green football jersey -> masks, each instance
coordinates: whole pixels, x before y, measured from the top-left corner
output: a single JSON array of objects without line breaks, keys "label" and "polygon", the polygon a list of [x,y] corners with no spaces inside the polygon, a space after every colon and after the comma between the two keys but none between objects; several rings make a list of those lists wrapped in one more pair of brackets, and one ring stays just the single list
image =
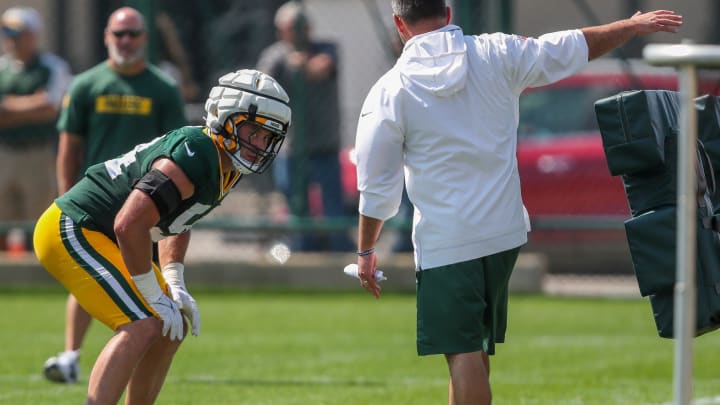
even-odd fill
[{"label": "green football jersey", "polygon": [[57,124],[58,131],[65,131],[83,137],[86,143],[84,166],[80,169],[81,176],[90,165],[111,159],[141,143],[146,142],[172,129],[187,125],[183,101],[178,87],[154,66],[150,65],[140,73],[132,76],[122,75],[110,68],[109,63],[105,61],[75,77],[64,100]]},{"label": "green football jersey", "polygon": [[[55,98],[59,101],[66,89],[71,76],[67,62],[50,53],[44,52],[37,55],[25,64],[18,64],[8,53],[0,57],[0,98],[10,95],[31,95],[41,91],[46,91],[51,102],[55,104]],[[29,122],[21,125],[4,128],[0,128],[0,141],[18,145],[34,143],[41,141],[55,141],[56,133],[54,120],[47,120],[43,122]]]},{"label": "green football jersey", "polygon": [[63,212],[83,227],[101,232],[116,241],[113,229],[114,218],[125,202],[135,183],[151,170],[152,163],[159,158],[169,158],[176,162],[195,186],[194,194],[184,201],[173,211],[161,217],[153,232],[155,240],[161,235],[166,236],[178,234],[187,231],[194,223],[220,204],[229,190],[241,176],[233,173],[234,183],[228,184],[221,176],[219,153],[225,153],[218,150],[213,141],[206,133],[204,127],[195,127],[190,126],[171,131],[147,143],[138,145],[132,150],[116,158],[91,166],[81,180],[65,194],[58,198],[56,202]]}]

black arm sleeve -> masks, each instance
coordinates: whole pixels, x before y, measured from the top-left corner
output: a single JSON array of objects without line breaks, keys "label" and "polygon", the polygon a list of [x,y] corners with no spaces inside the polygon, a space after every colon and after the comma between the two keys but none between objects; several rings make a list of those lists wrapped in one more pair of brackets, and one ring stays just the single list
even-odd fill
[{"label": "black arm sleeve", "polygon": [[133,187],[146,193],[152,199],[156,206],[161,217],[165,217],[168,214],[173,212],[180,204],[182,200],[180,192],[175,184],[169,177],[159,170],[155,169],[151,169],[147,174],[137,181]]}]

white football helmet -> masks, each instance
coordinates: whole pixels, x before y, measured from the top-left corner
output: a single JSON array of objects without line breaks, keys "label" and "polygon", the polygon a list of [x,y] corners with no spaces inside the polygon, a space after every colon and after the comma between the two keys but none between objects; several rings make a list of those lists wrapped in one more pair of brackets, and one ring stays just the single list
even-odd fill
[{"label": "white football helmet", "polygon": [[[224,75],[219,80],[219,84],[211,89],[210,94],[205,104],[206,124],[212,135],[225,150],[231,158],[236,169],[243,174],[261,173],[268,168],[276,156],[285,138],[291,119],[291,112],[288,95],[275,79],[257,70],[244,69]],[[264,151],[239,137],[239,129],[248,123],[268,130],[275,135]],[[241,156],[243,148],[248,149],[255,158],[251,161]]]}]

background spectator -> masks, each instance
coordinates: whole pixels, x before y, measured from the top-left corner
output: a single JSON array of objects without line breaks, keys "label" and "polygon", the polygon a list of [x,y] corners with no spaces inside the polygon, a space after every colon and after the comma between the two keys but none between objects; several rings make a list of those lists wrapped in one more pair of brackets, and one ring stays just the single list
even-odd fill
[{"label": "background spectator", "polygon": [[[338,79],[338,52],[335,43],[315,40],[310,35],[310,24],[300,2],[291,1],[283,5],[277,10],[274,21],[279,40],[262,52],[257,65],[258,69],[276,78],[289,93],[294,114],[292,132],[285,149],[286,155],[279,157],[274,168],[275,184],[286,196],[292,215],[297,217],[320,216],[327,218],[343,218],[345,214],[341,188],[339,154],[341,142]],[[332,232],[325,235],[315,234],[303,234],[293,247],[300,250],[323,250],[344,251],[351,250],[354,246],[345,232]],[[318,193],[309,194],[309,190],[318,190],[321,198],[316,198]]]},{"label": "background spectator", "polygon": [[71,78],[70,70],[66,62],[57,56],[39,49],[38,36],[42,27],[42,21],[37,11],[31,8],[12,7],[3,12],[0,23],[2,27],[2,46],[4,53],[0,59],[0,155],[0,161],[8,170],[0,170],[0,221],[20,221],[35,220],[55,196],[55,181],[54,163],[57,135],[54,126],[63,95]]}]

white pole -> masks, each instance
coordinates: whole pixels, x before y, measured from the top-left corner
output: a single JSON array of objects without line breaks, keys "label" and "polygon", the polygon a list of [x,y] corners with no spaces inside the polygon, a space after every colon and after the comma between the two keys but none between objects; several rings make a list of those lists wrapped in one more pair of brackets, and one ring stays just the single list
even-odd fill
[{"label": "white pole", "polygon": [[675,347],[674,400],[677,405],[689,405],[692,397],[693,344],[696,308],[696,247],[697,243],[696,230],[697,197],[696,193],[697,183],[696,165],[697,161],[697,139],[696,112],[693,104],[696,93],[696,68],[692,65],[684,65],[679,68],[680,76],[680,132],[678,138],[678,180],[676,250],[676,279],[674,295],[674,326]]},{"label": "white pole", "polygon": [[695,45],[685,42],[680,45],[648,45],[643,52],[644,58],[654,65],[672,65],[678,67],[680,75],[680,132],[678,138],[678,171],[677,226],[676,241],[677,245],[676,276],[674,303],[674,334],[675,340],[674,373],[674,404],[679,405],[690,405],[692,398],[693,343],[696,313],[696,296],[695,292],[697,204],[696,188],[697,136],[697,116],[694,106],[697,82],[696,66],[707,67],[720,67],[720,46]]}]

